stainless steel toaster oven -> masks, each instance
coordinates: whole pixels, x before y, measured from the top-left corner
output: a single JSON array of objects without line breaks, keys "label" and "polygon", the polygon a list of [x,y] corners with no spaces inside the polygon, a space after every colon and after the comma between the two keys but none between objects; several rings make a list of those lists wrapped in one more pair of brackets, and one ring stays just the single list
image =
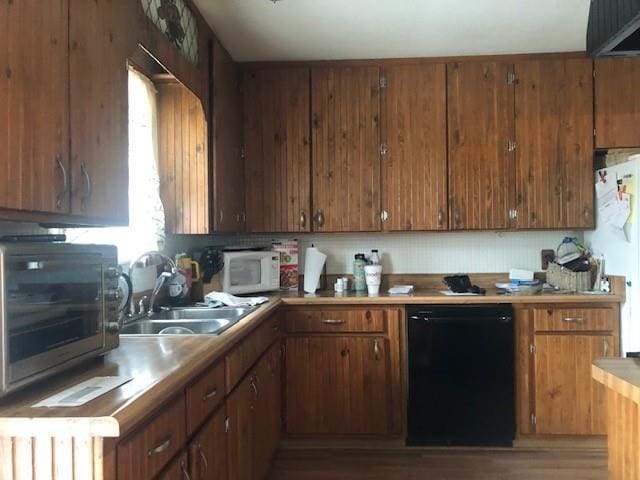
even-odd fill
[{"label": "stainless steel toaster oven", "polygon": [[99,356],[119,345],[118,314],[118,276],[117,249],[113,246],[58,243],[0,243],[0,397],[93,357]]}]

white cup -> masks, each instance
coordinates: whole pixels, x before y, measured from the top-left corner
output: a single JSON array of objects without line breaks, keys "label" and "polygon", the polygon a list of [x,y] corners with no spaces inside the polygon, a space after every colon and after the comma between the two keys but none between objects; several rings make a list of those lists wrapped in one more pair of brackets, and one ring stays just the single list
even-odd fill
[{"label": "white cup", "polygon": [[369,295],[375,295],[379,294],[380,284],[381,284],[382,266],[380,265],[365,265],[365,277]]}]

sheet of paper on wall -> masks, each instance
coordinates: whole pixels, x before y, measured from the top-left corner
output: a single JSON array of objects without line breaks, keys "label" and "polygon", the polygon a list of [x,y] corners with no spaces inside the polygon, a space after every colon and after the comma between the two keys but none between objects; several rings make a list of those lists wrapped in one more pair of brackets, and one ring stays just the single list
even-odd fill
[{"label": "sheet of paper on wall", "polygon": [[598,179],[595,186],[597,198],[601,201],[616,195],[618,187],[615,175],[610,175],[605,171],[603,172],[599,172]]},{"label": "sheet of paper on wall", "polygon": [[636,212],[631,201],[636,193],[636,180],[634,174],[625,174],[621,180],[621,192],[629,195],[630,199],[629,204],[631,208],[631,212],[629,217],[626,223],[634,223],[636,219]]},{"label": "sheet of paper on wall", "polygon": [[628,193],[620,193],[617,198],[615,202],[615,210],[613,215],[608,222],[617,228],[622,229],[631,215],[630,196]]}]

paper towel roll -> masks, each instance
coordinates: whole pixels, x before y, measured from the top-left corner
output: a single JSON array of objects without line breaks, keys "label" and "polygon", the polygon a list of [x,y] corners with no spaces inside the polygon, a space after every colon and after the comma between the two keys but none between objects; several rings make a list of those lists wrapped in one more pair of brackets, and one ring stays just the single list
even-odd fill
[{"label": "paper towel roll", "polygon": [[306,248],[305,255],[304,282],[304,291],[308,293],[315,293],[318,288],[321,275],[327,256],[314,247]]}]

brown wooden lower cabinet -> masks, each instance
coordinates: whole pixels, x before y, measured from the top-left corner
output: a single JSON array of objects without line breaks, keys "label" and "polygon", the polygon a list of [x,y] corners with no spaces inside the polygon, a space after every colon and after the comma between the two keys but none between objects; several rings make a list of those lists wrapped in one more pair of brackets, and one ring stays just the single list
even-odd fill
[{"label": "brown wooden lower cabinet", "polygon": [[156,477],[156,480],[193,480],[193,477],[189,474],[188,456],[186,451],[184,451],[171,461],[165,470]]},{"label": "brown wooden lower cabinet", "polygon": [[615,305],[595,306],[574,305],[525,308],[517,312],[518,329],[522,337],[518,343],[519,373],[518,393],[520,410],[518,428],[519,434],[552,435],[606,435],[605,389],[591,379],[591,364],[595,358],[619,355],[619,305]]},{"label": "brown wooden lower cabinet", "polygon": [[226,429],[227,417],[225,407],[219,409],[205,424],[202,429],[194,438],[190,443],[188,448],[189,456],[189,476],[190,480],[220,480],[227,479],[227,456],[228,452],[227,443],[227,434]]}]

